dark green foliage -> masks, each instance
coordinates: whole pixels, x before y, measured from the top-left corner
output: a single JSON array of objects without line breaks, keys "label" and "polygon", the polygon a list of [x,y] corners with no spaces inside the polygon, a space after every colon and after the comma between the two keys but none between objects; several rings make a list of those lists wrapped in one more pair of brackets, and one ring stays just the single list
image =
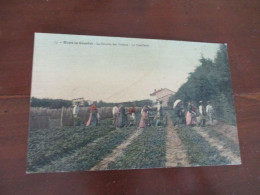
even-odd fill
[{"label": "dark green foliage", "polygon": [[[123,103],[125,107],[132,107],[134,103],[135,107],[143,107],[145,103],[152,104],[152,101],[148,99],[147,100],[143,100],[124,102],[120,102]],[[116,104],[120,104],[121,103],[117,103],[103,102],[102,100],[98,102],[97,105],[99,107],[112,107],[116,105]]]},{"label": "dark green foliage", "polygon": [[173,102],[177,99],[182,99],[187,105],[187,102],[192,100],[198,103],[201,99],[206,106],[206,101],[211,101],[213,107],[215,111],[215,117],[218,119],[230,124],[236,124],[236,122],[232,92],[230,73],[228,62],[227,49],[225,45],[221,45],[221,46],[214,61],[207,59],[206,60],[203,56],[200,60],[200,66],[197,67],[194,72],[190,73],[190,76],[188,77],[188,81],[181,86],[176,94],[172,96],[169,103],[172,108]]},{"label": "dark green foliage", "polygon": [[[40,129],[29,132],[28,158],[27,165],[27,172],[39,172],[62,171],[82,170],[86,170],[97,164],[101,160],[115,148],[119,144],[129,136],[136,128],[136,126],[129,127],[125,127],[121,129],[117,129],[112,123],[112,119],[111,118],[99,121],[99,126],[93,127],[77,126],[79,127],[67,127],[51,129]],[[139,123],[140,117],[140,113],[136,113],[137,124]]]},{"label": "dark green foliage", "polygon": [[[47,108],[56,109],[64,107],[71,107],[72,105],[72,101],[70,100],[56,99],[52,99],[42,98],[44,99],[32,97],[31,100],[31,106],[34,107],[43,107]],[[122,102],[123,103],[125,107],[132,107],[134,104],[135,106],[136,107],[143,107],[145,103],[152,104],[152,101],[148,99],[146,100],[140,100],[136,101]],[[101,100],[97,103],[97,107],[112,107],[116,105],[121,103],[105,102]],[[89,105],[87,101],[84,101],[84,106],[89,106]]]},{"label": "dark green foliage", "polygon": [[90,106],[88,102],[86,101],[84,101],[84,105],[85,107]]},{"label": "dark green foliage", "polygon": [[129,127],[122,129],[118,129],[103,137],[97,140],[95,144],[90,145],[86,148],[78,153],[78,156],[80,156],[83,158],[78,158],[74,163],[72,167],[73,170],[88,170],[90,169],[98,163],[106,156],[112,152],[114,148],[123,142],[135,129],[134,127]]},{"label": "dark green foliage", "polygon": [[91,142],[100,137],[104,136],[110,132],[115,130],[115,126],[110,125],[105,128],[95,127],[87,127],[83,126],[75,127],[67,127],[52,129],[41,129],[34,131],[29,131],[28,159],[27,166],[28,171],[34,171],[36,167],[38,168],[45,165],[50,163],[52,160],[68,155],[73,152],[77,149]]},{"label": "dark green foliage", "polygon": [[157,127],[151,126],[153,127],[146,127],[141,135],[131,143],[131,145],[127,147],[122,155],[117,158],[115,162],[110,163],[108,169],[125,169],[142,168],[161,167],[165,167],[166,158],[165,154],[166,150],[166,128],[162,127]]},{"label": "dark green foliage", "polygon": [[68,107],[72,106],[72,101],[68,100],[56,99],[41,99],[33,97],[31,99],[31,106],[34,107],[44,107],[54,109],[62,108],[64,105],[64,107]]},{"label": "dark green foliage", "polygon": [[[134,127],[128,127],[123,129],[115,129],[102,136],[102,135],[97,136],[93,141],[81,146],[67,152],[67,155],[63,156],[58,156],[50,162],[41,167],[37,167],[36,172],[46,172],[65,171],[86,170],[90,169],[97,164],[107,155],[112,152],[113,149],[118,145],[122,143],[135,129]],[[106,128],[98,126],[100,131]],[[71,144],[71,142],[67,142],[67,144]]]}]

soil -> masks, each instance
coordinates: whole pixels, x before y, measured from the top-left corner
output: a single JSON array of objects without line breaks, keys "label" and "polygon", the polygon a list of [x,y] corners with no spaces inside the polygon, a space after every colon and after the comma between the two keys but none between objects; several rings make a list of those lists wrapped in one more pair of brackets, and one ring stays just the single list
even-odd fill
[{"label": "soil", "polygon": [[177,133],[175,129],[171,118],[169,113],[167,111],[166,113],[168,126],[167,127],[167,132],[166,151],[166,167],[176,167],[178,166],[182,167],[186,167],[190,166],[187,156],[186,150],[184,148],[180,139],[179,138]]},{"label": "soil", "polygon": [[235,143],[237,144],[239,143],[238,138],[237,127],[230,125],[222,123],[219,122],[216,126],[213,126],[213,129],[216,131],[221,133],[230,139]]}]

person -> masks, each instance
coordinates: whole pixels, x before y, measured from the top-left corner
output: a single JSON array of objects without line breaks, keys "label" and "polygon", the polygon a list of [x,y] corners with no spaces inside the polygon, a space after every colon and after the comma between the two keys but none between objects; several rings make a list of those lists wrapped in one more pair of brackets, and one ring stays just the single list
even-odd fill
[{"label": "person", "polygon": [[127,116],[125,112],[125,108],[123,104],[121,104],[118,110],[116,122],[116,126],[121,128],[122,127],[127,126],[128,124]]},{"label": "person", "polygon": [[177,125],[184,124],[185,124],[185,110],[183,105],[183,101],[180,101],[176,106],[174,109],[176,118],[176,120],[174,124],[174,125],[179,124]]},{"label": "person", "polygon": [[186,125],[188,126],[192,126],[196,125],[196,108],[193,102],[190,101],[188,104],[188,107],[186,117]]},{"label": "person", "polygon": [[74,126],[78,126],[79,124],[79,119],[78,115],[79,111],[79,104],[77,103],[75,103],[73,110],[73,114]]},{"label": "person", "polygon": [[191,103],[191,110],[192,122],[192,126],[196,125],[197,123],[197,118],[196,120],[197,112],[197,106],[196,108],[195,103],[193,100]]},{"label": "person", "polygon": [[209,104],[206,106],[206,113],[209,119],[210,124],[212,127],[213,123],[213,115],[214,111],[210,101],[206,102]]},{"label": "person", "polygon": [[135,115],[135,111],[134,104],[129,110],[129,117],[130,121],[131,121],[129,125],[135,125],[136,121]]},{"label": "person", "polygon": [[203,101],[199,101],[199,114],[198,121],[199,121],[198,125],[201,126],[205,126],[206,119],[205,118],[205,107],[203,105]]},{"label": "person", "polygon": [[161,116],[163,115],[160,116],[157,112],[157,117],[156,115],[154,119],[155,121],[155,126],[166,126],[166,116]]},{"label": "person", "polygon": [[142,109],[141,112],[141,117],[139,125],[139,128],[143,128],[146,127],[148,119],[148,109],[147,104],[145,104]]},{"label": "person", "polygon": [[157,116],[162,116],[162,108],[161,103],[159,100],[157,103]]},{"label": "person", "polygon": [[87,126],[96,126],[98,125],[98,121],[99,115],[96,105],[95,101],[90,107],[90,113],[88,121],[86,125]]},{"label": "person", "polygon": [[117,105],[115,105],[112,110],[113,120],[113,124],[117,123],[116,122],[116,119],[118,111],[118,109]]},{"label": "person", "polygon": [[[151,103],[147,103],[147,116],[148,120],[146,122],[146,126],[151,126],[153,122],[154,116],[153,115]],[[158,112],[162,113],[162,109],[160,106],[160,111]]]}]

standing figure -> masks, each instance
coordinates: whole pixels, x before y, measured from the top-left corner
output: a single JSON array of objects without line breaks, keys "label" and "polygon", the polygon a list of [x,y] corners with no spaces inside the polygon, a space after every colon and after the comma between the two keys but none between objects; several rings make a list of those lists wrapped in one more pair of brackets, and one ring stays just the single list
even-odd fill
[{"label": "standing figure", "polygon": [[166,116],[159,116],[157,113],[157,117],[156,115],[154,119],[155,123],[155,126],[166,126]]},{"label": "standing figure", "polygon": [[178,114],[179,120],[180,125],[181,124],[185,124],[185,119],[186,121],[185,115],[185,111],[184,106],[182,101],[180,107]]},{"label": "standing figure", "polygon": [[117,112],[118,114],[118,109],[117,105],[115,105],[112,110],[113,120],[113,124],[116,124]]},{"label": "standing figure", "polygon": [[176,120],[174,124],[175,125],[185,124],[185,110],[183,105],[183,101],[179,101],[178,103],[174,108]]},{"label": "standing figure", "polygon": [[129,119],[130,123],[129,125],[135,125],[136,124],[135,111],[134,104],[129,110],[129,117],[130,121]]},{"label": "standing figure", "polygon": [[163,113],[162,112],[162,108],[161,103],[159,100],[157,103],[157,116],[161,116],[162,118]]},{"label": "standing figure", "polygon": [[206,102],[209,104],[206,106],[206,113],[209,119],[210,125],[213,125],[213,115],[214,111],[210,101]]},{"label": "standing figure", "polygon": [[96,105],[96,103],[93,103],[90,107],[90,113],[88,121],[86,125],[87,126],[97,126],[98,124],[98,114],[99,116],[98,111]]},{"label": "standing figure", "polygon": [[197,109],[193,100],[191,103],[191,112],[192,122],[192,126],[196,125],[197,123],[197,118],[196,120],[197,113]]},{"label": "standing figure", "polygon": [[[150,103],[148,103],[147,106],[147,113],[148,117],[147,115],[148,119],[146,123],[146,126],[151,126],[153,122],[154,116],[153,117],[152,107]],[[161,114],[162,117],[162,109],[160,106],[160,111],[159,111]]]},{"label": "standing figure", "polygon": [[125,112],[125,108],[123,104],[121,104],[118,110],[116,123],[117,127],[121,127],[120,128],[128,125],[128,123],[127,116]]},{"label": "standing figure", "polygon": [[73,116],[74,126],[76,126],[80,125],[78,114],[79,112],[79,107],[78,103],[76,103],[73,109]]},{"label": "standing figure", "polygon": [[198,123],[199,121],[198,125],[201,126],[205,126],[206,119],[205,118],[205,114],[206,116],[205,112],[205,108],[203,104],[203,101],[200,101],[199,104],[200,104],[199,107],[199,112]]},{"label": "standing figure", "polygon": [[139,128],[143,128],[146,127],[146,124],[148,120],[148,108],[146,104],[145,104],[142,109],[141,112],[141,117],[139,125]]},{"label": "standing figure", "polygon": [[188,126],[192,126],[196,125],[196,108],[193,102],[190,102],[188,103],[188,107],[187,111],[188,109],[186,116],[186,125]]}]

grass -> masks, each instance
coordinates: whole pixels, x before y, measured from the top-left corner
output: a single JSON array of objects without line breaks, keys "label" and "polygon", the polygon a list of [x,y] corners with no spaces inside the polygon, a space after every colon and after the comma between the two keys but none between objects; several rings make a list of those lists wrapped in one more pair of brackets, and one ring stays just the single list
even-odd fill
[{"label": "grass", "polygon": [[146,127],[140,136],[137,137],[125,150],[122,155],[117,158],[116,161],[109,164],[108,169],[128,169],[141,168],[145,168],[164,167],[166,162],[166,128],[162,127],[157,127],[151,126],[153,127]]}]

